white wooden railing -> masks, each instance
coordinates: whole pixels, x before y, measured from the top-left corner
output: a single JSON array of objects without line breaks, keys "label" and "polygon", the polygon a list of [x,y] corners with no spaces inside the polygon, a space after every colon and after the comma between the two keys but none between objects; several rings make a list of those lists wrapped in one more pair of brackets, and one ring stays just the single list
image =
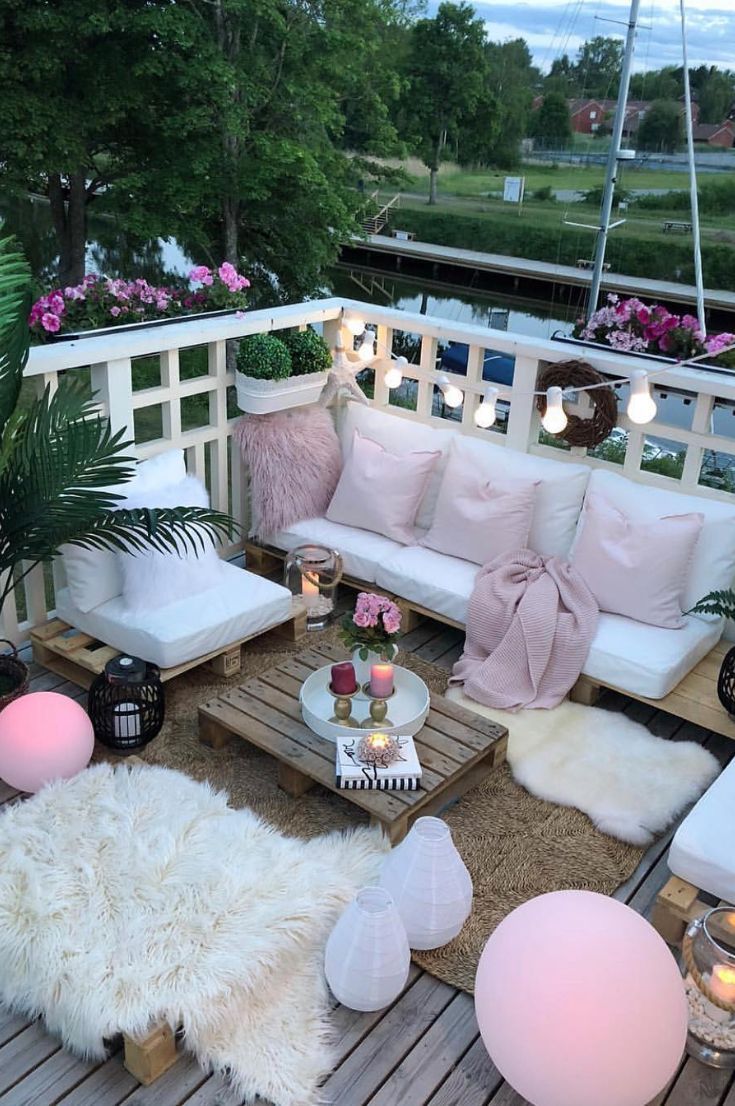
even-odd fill
[{"label": "white wooden railing", "polygon": [[[247,528],[247,489],[239,454],[232,441],[232,428],[238,416],[228,394],[235,381],[226,366],[226,340],[251,334],[313,324],[321,329],[330,345],[334,345],[343,320],[343,311],[377,327],[379,357],[374,363],[374,404],[402,418],[414,419],[497,441],[520,450],[579,461],[587,455],[585,449],[558,450],[539,439],[539,422],[532,394],[540,366],[579,355],[569,345],[349,300],[333,298],[231,316],[191,320],[38,347],[31,352],[25,375],[40,387],[57,388],[64,374],[89,372],[91,386],[114,429],[123,428],[134,441],[140,460],[170,447],[184,448],[188,469],[206,481],[215,508],[229,510],[243,527]],[[631,424],[622,413],[618,425],[628,435],[623,466],[587,456],[590,464],[610,467],[633,479],[701,495],[732,500],[730,493],[700,484],[703,459],[715,450],[735,461],[735,437],[712,431],[714,410],[735,407],[735,376],[696,369],[673,369],[656,378],[660,387],[681,394],[694,406],[690,428],[682,428],[655,421],[644,428]],[[29,628],[53,614],[53,585],[40,565],[24,579],[4,609],[2,635],[21,641]],[[515,360],[513,384],[498,406],[502,416],[494,428],[482,431],[474,425],[474,412],[485,391],[481,373],[486,349],[511,355]],[[443,342],[465,343],[468,347],[467,376],[447,374],[464,393],[463,407],[449,413],[438,400],[438,356]],[[679,479],[646,471],[646,439],[660,437],[686,454]],[[414,335],[417,355],[404,373],[404,386],[391,394],[382,382],[389,349],[399,350],[400,333]],[[609,351],[585,351],[585,359],[601,371],[622,377],[641,366],[641,360]],[[192,348],[206,349],[206,371],[189,379],[181,379],[182,354]],[[160,367],[160,383],[143,388],[135,386],[139,359],[153,357]],[[186,429],[187,399],[207,397],[201,425]],[[144,441],[141,426],[146,417],[160,428],[160,436]],[[345,327],[341,330],[346,347],[354,341]]]}]

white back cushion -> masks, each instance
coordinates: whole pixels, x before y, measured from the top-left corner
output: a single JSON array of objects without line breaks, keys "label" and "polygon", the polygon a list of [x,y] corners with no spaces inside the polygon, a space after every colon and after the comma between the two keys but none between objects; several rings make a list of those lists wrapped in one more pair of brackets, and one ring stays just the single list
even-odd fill
[{"label": "white back cushion", "polygon": [[543,555],[567,556],[571,547],[590,474],[589,466],[565,462],[523,453],[500,445],[463,435],[457,435],[453,447],[462,459],[490,478],[506,477],[538,482],[528,543],[530,548]]},{"label": "white back cushion", "polygon": [[[112,551],[85,549],[72,545],[63,545],[61,551],[70,597],[79,610],[86,612],[122,593],[122,579],[116,553]],[[137,464],[134,478],[126,484],[106,489],[131,499],[146,495],[152,490],[180,483],[186,476],[184,451],[180,449],[171,449]],[[127,503],[122,502],[117,505],[123,509]]]},{"label": "white back cushion", "polygon": [[704,515],[704,522],[694,552],[684,593],[684,611],[688,610],[701,598],[710,591],[730,588],[735,576],[735,505],[703,497],[693,496],[637,483],[617,474],[597,469],[593,471],[589,484],[589,490],[600,494],[634,521],[647,521],[664,516],[698,512]]},{"label": "white back cushion", "polygon": [[418,528],[426,530],[431,526],[442,477],[451,441],[456,435],[456,431],[442,430],[351,401],[346,407],[340,420],[338,431],[344,460],[350,452],[356,428],[363,437],[376,442],[389,452],[400,455],[416,451],[440,451],[442,455],[434,467],[416,517],[415,523]]}]

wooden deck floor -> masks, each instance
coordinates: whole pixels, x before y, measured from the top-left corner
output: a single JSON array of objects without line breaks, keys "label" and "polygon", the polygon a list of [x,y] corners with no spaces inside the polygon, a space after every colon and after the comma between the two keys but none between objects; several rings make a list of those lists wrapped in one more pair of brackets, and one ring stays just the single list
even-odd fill
[{"label": "wooden deck floor", "polygon": [[[501,1106],[524,1106],[524,1101],[504,1082],[489,1058],[479,1037],[471,998],[413,967],[407,988],[394,1006],[378,1014],[364,1015],[335,1007],[338,1064],[323,1086],[324,1101],[340,1106]],[[39,1021],[30,1024],[0,1008],[0,1106],[218,1106],[227,1100],[220,1079],[207,1076],[185,1056],[151,1088],[140,1087],[124,1068],[118,1051],[102,1064],[82,1062],[60,1048],[59,1041],[45,1033]],[[650,1106],[735,1106],[735,1077],[732,1073],[712,1070],[687,1057],[670,1085]],[[646,724],[654,733],[675,740],[692,739],[704,743],[725,765],[735,751],[735,743],[610,692],[601,704]],[[673,830],[648,850],[635,873],[614,895],[646,916],[667,876],[666,855]],[[428,620],[404,639],[404,645],[425,659],[449,668],[460,653],[460,634]],[[81,697],[80,689],[35,666],[32,673],[32,690],[54,690]],[[13,802],[18,796],[0,783],[0,803]]]}]

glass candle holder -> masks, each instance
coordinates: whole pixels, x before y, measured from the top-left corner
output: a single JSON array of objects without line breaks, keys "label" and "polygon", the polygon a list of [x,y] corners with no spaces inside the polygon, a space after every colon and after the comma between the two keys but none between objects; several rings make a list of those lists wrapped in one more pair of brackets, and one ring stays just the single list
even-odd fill
[{"label": "glass candle holder", "polygon": [[322,546],[307,544],[295,548],[287,555],[284,571],[284,583],[294,596],[302,599],[306,610],[307,630],[311,631],[325,629],[334,615],[336,592],[343,572],[342,559],[338,552]]},{"label": "glass candle holder", "polygon": [[728,907],[718,907],[690,923],[682,943],[682,966],[689,1008],[689,1024],[687,1040],[687,1053],[711,1067],[735,1069],[735,910]]}]

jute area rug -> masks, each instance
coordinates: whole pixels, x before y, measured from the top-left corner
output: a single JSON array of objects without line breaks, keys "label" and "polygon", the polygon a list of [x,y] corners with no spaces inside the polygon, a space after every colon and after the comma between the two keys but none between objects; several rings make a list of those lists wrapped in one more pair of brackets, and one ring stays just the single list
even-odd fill
[{"label": "jute area rug", "polygon": [[[434,976],[461,989],[472,992],[477,962],[489,934],[510,911],[535,895],[565,888],[586,889],[609,895],[634,872],[644,850],[619,841],[597,830],[587,816],[576,810],[536,799],[514,782],[506,766],[443,813],[475,884],[473,913],[456,941],[432,953],[414,953],[414,960]],[[277,788],[276,761],[238,739],[217,753],[205,747],[198,740],[197,707],[222,689],[262,672],[303,649],[305,643],[289,645],[268,635],[245,649],[242,672],[233,680],[218,679],[204,669],[196,669],[167,685],[166,721],[160,735],[141,753],[145,761],[177,769],[227,791],[235,808],[248,807],[286,833],[307,838],[336,829],[354,826],[363,815],[344,799],[317,787],[296,801]],[[397,662],[418,673],[435,693],[445,692],[447,672],[408,653],[398,655]],[[338,643],[335,630],[311,638],[307,644]]]}]

